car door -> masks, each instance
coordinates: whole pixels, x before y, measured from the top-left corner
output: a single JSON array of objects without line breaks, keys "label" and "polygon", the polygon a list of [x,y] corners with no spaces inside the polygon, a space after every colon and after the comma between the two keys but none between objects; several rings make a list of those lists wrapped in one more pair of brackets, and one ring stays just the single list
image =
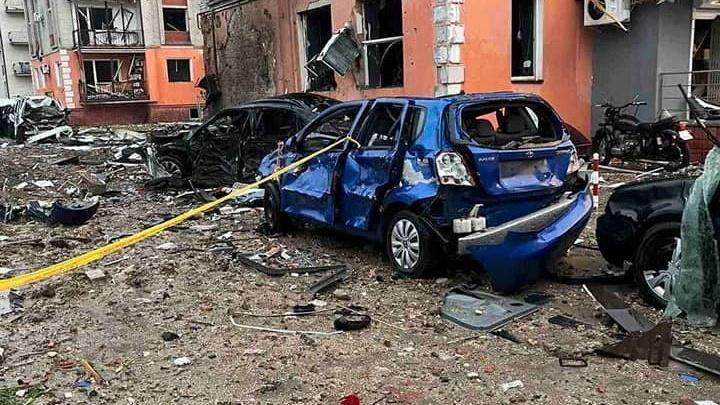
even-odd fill
[{"label": "car door", "polygon": [[340,215],[338,222],[348,228],[352,228],[362,231],[367,231],[377,215],[380,201],[396,173],[399,166],[398,157],[409,101],[393,99],[379,99],[373,105],[358,134],[357,139],[360,145],[349,152],[344,164],[340,184],[340,195],[338,203]]},{"label": "car door", "polygon": [[219,113],[193,133],[188,143],[188,152],[192,168],[192,180],[196,186],[205,187],[214,187],[232,184],[239,179],[242,174],[242,165],[240,161],[240,140],[249,133],[250,123],[250,113],[245,109],[229,109]]},{"label": "car door", "polygon": [[296,133],[304,126],[302,119],[294,109],[282,107],[264,106],[251,108],[254,114],[252,136],[241,140],[241,151],[242,161],[244,165],[244,178],[249,180],[256,177],[259,164],[263,157],[277,148],[278,142],[283,142]]},{"label": "car door", "polygon": [[[280,181],[281,193],[281,204],[283,211],[293,216],[301,217],[325,224],[333,224],[334,218],[334,208],[333,187],[338,161],[344,150],[344,143],[327,152],[313,158],[302,166],[285,174]],[[366,102],[357,102],[330,110],[313,122],[301,132],[294,150],[286,152],[284,162],[289,164],[320,150],[353,133],[361,111]]]}]

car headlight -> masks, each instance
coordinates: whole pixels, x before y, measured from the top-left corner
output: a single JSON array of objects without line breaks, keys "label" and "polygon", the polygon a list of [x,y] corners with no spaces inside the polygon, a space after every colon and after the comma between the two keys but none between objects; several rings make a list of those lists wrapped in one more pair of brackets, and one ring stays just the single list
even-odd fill
[{"label": "car headlight", "polygon": [[574,147],[572,151],[568,168],[567,173],[569,175],[576,173],[581,169],[584,162],[583,160],[579,158],[577,151]]},{"label": "car headlight", "polygon": [[436,159],[436,165],[437,173],[440,183],[444,185],[469,186],[474,186],[475,182],[469,173],[468,169],[462,157],[458,154],[454,152],[446,152],[438,155]]}]

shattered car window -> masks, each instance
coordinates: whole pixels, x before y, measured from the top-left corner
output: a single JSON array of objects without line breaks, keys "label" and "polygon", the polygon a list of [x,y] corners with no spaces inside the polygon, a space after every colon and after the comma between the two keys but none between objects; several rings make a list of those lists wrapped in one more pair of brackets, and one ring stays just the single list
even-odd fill
[{"label": "shattered car window", "polygon": [[362,136],[360,142],[364,147],[385,149],[393,147],[401,128],[400,127],[403,109],[403,104],[377,103],[373,108],[365,123]]},{"label": "shattered car window", "polygon": [[24,109],[23,110],[23,117],[35,120],[50,119],[64,116],[64,113],[61,107],[55,99],[48,97],[41,98],[28,98]]},{"label": "shattered car window", "polygon": [[546,107],[540,104],[508,104],[504,103],[490,104],[483,104],[467,106],[461,109],[459,120],[460,124],[461,134],[464,138],[482,146],[491,147],[509,148],[518,147],[531,143],[535,144],[559,140],[560,137],[556,130],[556,119],[553,113]]},{"label": "shattered car window", "polygon": [[352,129],[355,120],[360,110],[360,106],[345,108],[336,112],[317,123],[308,133],[303,142],[303,150],[307,152],[311,152],[319,150],[327,146],[348,135]]}]

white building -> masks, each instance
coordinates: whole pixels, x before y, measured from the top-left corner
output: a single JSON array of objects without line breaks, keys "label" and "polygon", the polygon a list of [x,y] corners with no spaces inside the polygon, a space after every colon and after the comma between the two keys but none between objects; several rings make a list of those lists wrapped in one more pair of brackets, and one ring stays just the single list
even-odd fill
[{"label": "white building", "polygon": [[2,9],[0,9],[0,98],[4,98],[21,95],[29,95],[33,93],[31,77],[30,59],[28,47],[28,32],[23,10],[23,0],[2,0]]}]

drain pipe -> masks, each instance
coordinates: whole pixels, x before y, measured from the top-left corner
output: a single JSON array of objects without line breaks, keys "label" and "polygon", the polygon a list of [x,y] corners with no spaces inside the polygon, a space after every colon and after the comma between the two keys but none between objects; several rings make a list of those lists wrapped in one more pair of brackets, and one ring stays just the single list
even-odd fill
[{"label": "drain pipe", "polygon": [[7,96],[7,98],[10,98],[9,79],[7,73],[7,69],[5,53],[5,46],[4,46],[2,30],[0,30],[0,52],[2,55],[2,69],[5,80],[5,89]]}]

